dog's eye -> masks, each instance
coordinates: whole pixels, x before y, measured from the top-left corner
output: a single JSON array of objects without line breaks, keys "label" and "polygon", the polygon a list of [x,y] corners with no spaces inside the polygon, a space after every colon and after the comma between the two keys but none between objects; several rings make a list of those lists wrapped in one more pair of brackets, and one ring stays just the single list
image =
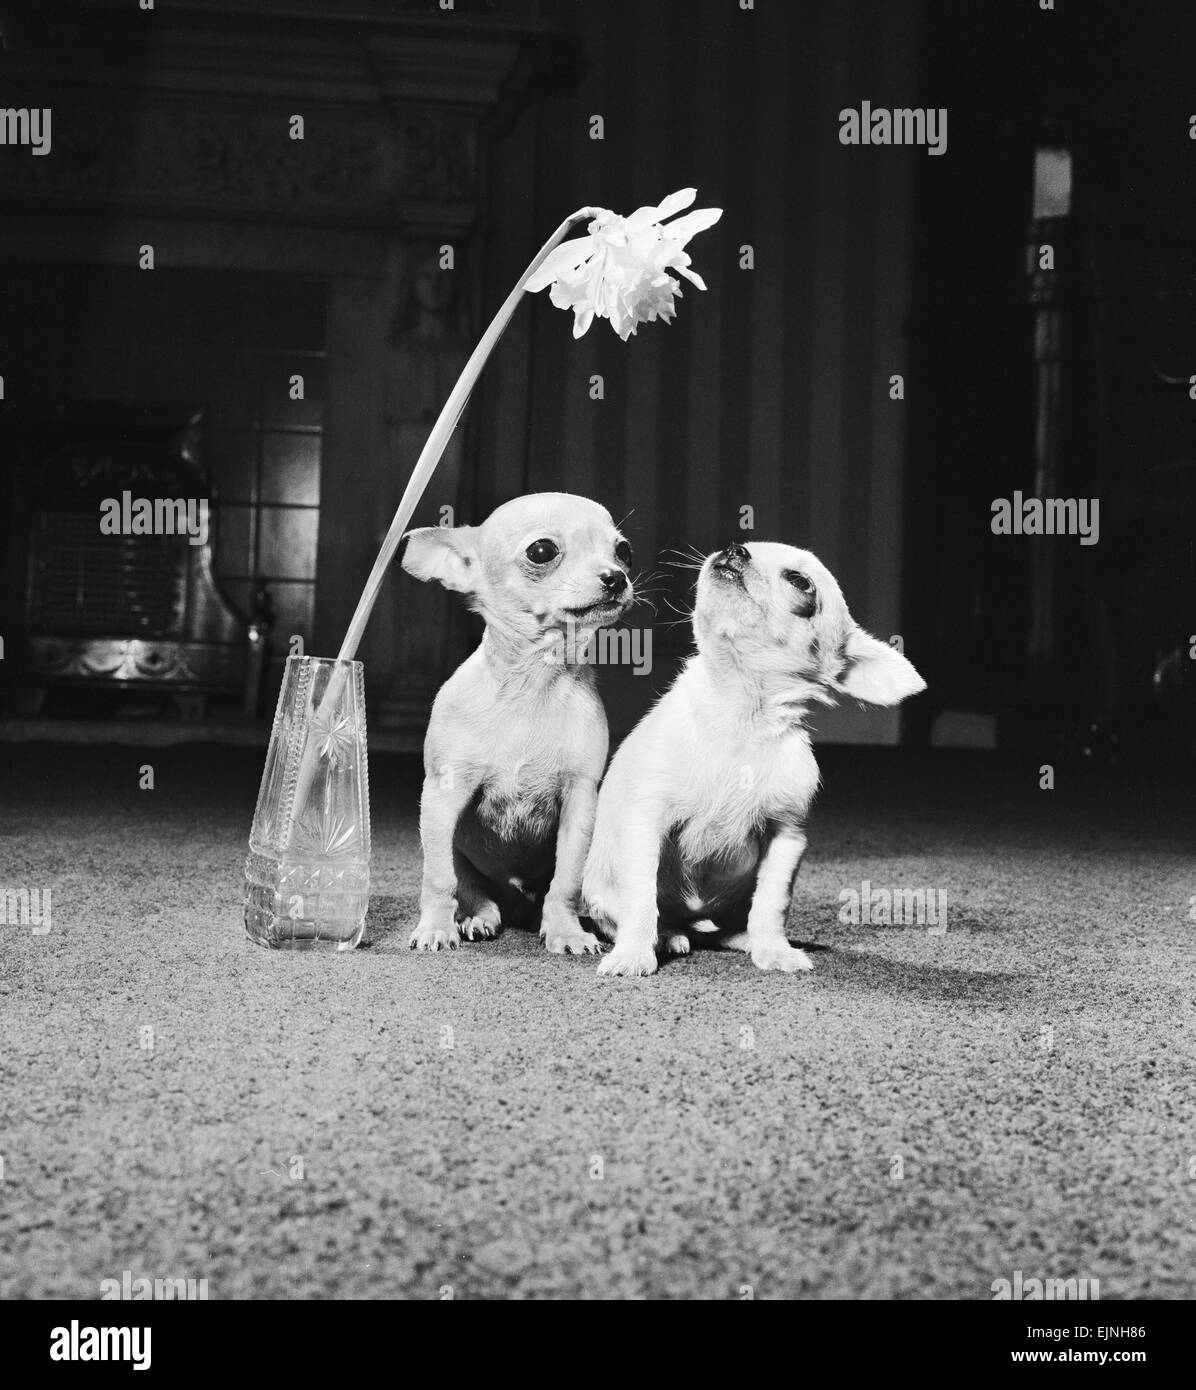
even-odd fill
[{"label": "dog's eye", "polygon": [[630,569],[633,563],[633,553],[631,545],[625,540],[620,540],[615,547],[615,556],[619,563],[626,568]]},{"label": "dog's eye", "polygon": [[799,572],[786,570],[781,576],[790,584],[804,594],[810,593],[813,588],[811,581],[804,575]]},{"label": "dog's eye", "polygon": [[547,564],[556,558],[559,553],[559,548],[554,542],[548,539],[539,539],[530,544],[525,552],[528,559],[533,563],[539,565]]}]

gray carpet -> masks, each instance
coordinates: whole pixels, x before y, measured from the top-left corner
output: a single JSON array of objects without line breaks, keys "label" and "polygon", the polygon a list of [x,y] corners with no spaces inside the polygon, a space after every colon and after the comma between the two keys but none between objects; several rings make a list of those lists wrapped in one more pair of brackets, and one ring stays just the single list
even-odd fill
[{"label": "gray carpet", "polygon": [[[1098,1277],[1102,1299],[1196,1293],[1196,1172],[1192,784],[1066,775],[1055,792],[1038,791],[1036,772],[966,755],[823,750],[825,781],[792,921],[792,936],[817,945],[813,975],[763,975],[742,956],[702,952],[642,981],[599,981],[593,960],[546,958],[526,934],[431,957],[406,950],[418,876],[413,763],[374,758],[375,901],[365,949],[339,959],[264,952],[242,937],[239,875],[260,765],[260,750],[154,749],[155,791],[139,792],[136,748],[0,747],[0,887],[52,887],[53,930],[0,927],[0,1295],[95,1297],[105,1277],[206,1277],[211,1298],[454,1297],[828,1297],[989,1298],[996,1278]],[[947,930],[839,924],[838,891],[869,878],[874,886],[933,887],[947,894]]]}]

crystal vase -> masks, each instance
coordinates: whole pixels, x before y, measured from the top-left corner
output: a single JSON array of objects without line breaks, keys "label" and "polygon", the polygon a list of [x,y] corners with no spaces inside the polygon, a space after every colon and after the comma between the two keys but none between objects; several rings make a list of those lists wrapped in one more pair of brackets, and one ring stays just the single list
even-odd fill
[{"label": "crystal vase", "polygon": [[244,922],[249,939],[265,947],[349,951],[361,941],[369,899],[370,830],[363,663],[293,655],[287,661],[251,831],[245,870]]}]

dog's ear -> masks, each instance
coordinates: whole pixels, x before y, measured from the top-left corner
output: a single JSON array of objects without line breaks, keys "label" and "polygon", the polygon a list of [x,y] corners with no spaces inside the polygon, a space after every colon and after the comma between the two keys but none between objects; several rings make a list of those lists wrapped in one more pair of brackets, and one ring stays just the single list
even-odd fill
[{"label": "dog's ear", "polygon": [[401,562],[402,568],[421,581],[435,581],[452,590],[472,595],[476,590],[479,576],[479,555],[475,544],[477,528],[432,526],[412,530],[405,535],[406,546]]},{"label": "dog's ear", "polygon": [[926,689],[926,683],[904,655],[857,627],[852,627],[842,650],[846,664],[836,682],[836,688],[845,695],[876,706],[892,706]]}]

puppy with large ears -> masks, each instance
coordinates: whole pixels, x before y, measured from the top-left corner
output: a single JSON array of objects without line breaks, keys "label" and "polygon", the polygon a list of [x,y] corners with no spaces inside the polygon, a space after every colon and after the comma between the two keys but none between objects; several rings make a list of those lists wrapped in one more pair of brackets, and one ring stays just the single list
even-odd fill
[{"label": "puppy with large ears", "polygon": [[693,619],[697,650],[668,692],[621,744],[603,781],[582,891],[593,921],[616,944],[598,967],[602,974],[639,976],[657,970],[657,946],[667,953],[688,953],[694,932],[711,933],[710,943],[749,952],[757,967],[791,972],[812,969],[809,957],[786,941],[785,921],[798,868],[806,846],[805,823],[820,778],[804,723],[809,705],[850,697],[876,705],[894,705],[926,687],[908,659],[855,625],[833,575],[809,552],[777,543],[755,542],[708,555],[699,573]]},{"label": "puppy with large ears", "polygon": [[471,940],[494,938],[505,922],[539,918],[541,939],[551,953],[599,952],[601,943],[578,920],[580,884],[594,819],[597,790],[608,752],[608,725],[585,649],[596,630],[616,622],[633,600],[630,546],[603,507],[583,497],[541,492],[502,504],[480,527],[427,527],[410,532],[401,564],[412,575],[462,593],[487,624],[481,644],[442,687],[434,702],[425,743],[420,825],[424,862],[419,921],[409,940],[413,949],[457,948],[462,933]]}]

